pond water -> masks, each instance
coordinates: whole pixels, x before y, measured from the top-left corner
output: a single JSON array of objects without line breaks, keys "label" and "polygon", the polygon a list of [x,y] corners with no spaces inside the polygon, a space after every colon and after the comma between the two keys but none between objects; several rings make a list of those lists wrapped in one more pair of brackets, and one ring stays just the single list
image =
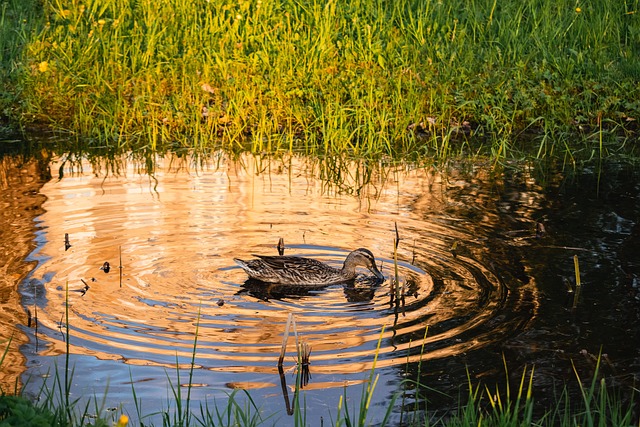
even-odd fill
[{"label": "pond water", "polygon": [[[331,424],[343,395],[351,408],[357,405],[375,362],[377,380],[370,420],[379,422],[395,392],[404,391],[403,405],[427,404],[430,410],[445,411],[455,406],[467,385],[467,371],[473,383],[497,384],[505,380],[503,357],[516,380],[526,366],[536,365],[535,389],[542,401],[556,386],[575,381],[572,362],[586,379],[593,373],[599,352],[605,353],[602,371],[614,385],[632,385],[640,372],[639,317],[640,186],[637,172],[616,166],[599,174],[588,170],[570,180],[560,174],[545,174],[543,179],[525,167],[496,174],[485,164],[470,164],[440,169],[289,156],[274,158],[216,153],[208,157],[157,157],[151,174],[136,160],[88,161],[51,156],[34,163],[39,172],[23,172],[28,161],[5,158],[5,176],[38,176],[40,185],[5,181],[5,199],[28,200],[35,206],[11,235],[22,235],[22,246],[2,235],[4,251],[22,270],[14,274],[21,284],[3,299],[6,320],[20,325],[1,331],[4,338],[18,330],[19,351],[13,351],[2,385],[6,390],[19,374],[32,395],[62,367],[67,349],[66,304],[68,300],[69,354],[74,371],[72,393],[76,397],[105,399],[105,408],[121,408],[135,417],[134,389],[145,415],[174,406],[171,387],[187,383],[195,345],[192,401],[223,404],[233,388],[247,389],[269,422],[287,426],[297,374],[295,338],[289,338],[282,373],[277,366],[288,317],[293,315],[298,339],[311,347],[309,370],[302,385],[309,425]],[[286,255],[301,255],[339,268],[348,253],[359,246],[371,249],[386,280],[381,285],[360,277],[355,283],[308,289],[255,285],[233,261],[234,257],[249,259],[253,254],[276,255],[280,238]],[[566,290],[574,285],[574,255],[578,259],[583,287],[577,298]],[[397,272],[394,266],[394,238],[398,235]],[[5,221],[15,227],[15,211]],[[144,420],[159,424],[159,415]]]}]

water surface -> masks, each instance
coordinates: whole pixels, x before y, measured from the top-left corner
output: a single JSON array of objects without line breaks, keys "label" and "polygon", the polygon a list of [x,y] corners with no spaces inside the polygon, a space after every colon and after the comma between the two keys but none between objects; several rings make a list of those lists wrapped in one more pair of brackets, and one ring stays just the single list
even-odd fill
[{"label": "water surface", "polygon": [[[404,388],[410,397],[419,391],[403,379],[413,378],[450,396],[430,399],[443,407],[455,401],[469,371],[473,380],[493,382],[504,376],[503,354],[519,377],[524,364],[540,364],[539,390],[570,379],[572,359],[589,371],[601,347],[622,383],[638,373],[638,347],[623,336],[637,333],[637,309],[621,308],[622,297],[602,297],[627,288],[632,302],[637,263],[632,255],[623,271],[619,256],[611,256],[613,241],[621,247],[634,232],[638,184],[625,183],[631,199],[623,216],[604,202],[587,213],[582,198],[602,199],[607,191],[595,181],[583,187],[558,185],[554,176],[543,187],[530,172],[495,174],[481,164],[437,171],[430,168],[384,165],[377,163],[321,162],[295,157],[267,159],[246,155],[233,160],[219,153],[203,162],[171,157],[158,159],[153,175],[141,174],[135,162],[122,162],[118,174],[106,173],[104,167],[54,162],[50,167],[63,175],[50,180],[39,190],[47,199],[36,219],[38,246],[28,257],[38,265],[21,285],[24,306],[37,315],[37,327],[23,328],[30,340],[23,348],[32,393],[48,377],[66,350],[65,301],[69,304],[70,354],[75,369],[74,390],[79,395],[102,395],[108,387],[107,406],[133,411],[132,387],[148,413],[167,408],[172,402],[170,384],[185,384],[195,344],[194,401],[222,401],[233,388],[249,389],[266,415],[273,413],[287,423],[286,407],[296,376],[294,339],[288,344],[284,376],[278,375],[277,362],[288,316],[293,313],[299,338],[311,346],[310,378],[305,386],[308,417],[315,425],[330,420],[344,392],[356,402],[377,356],[376,372],[381,375],[375,392],[373,418],[380,416],[392,394]],[[251,284],[232,258],[259,254],[276,255],[278,239],[285,240],[285,254],[312,257],[338,268],[350,250],[364,246],[373,252],[386,279],[381,285],[360,278],[355,284],[303,290]],[[572,281],[574,254],[579,256],[585,286],[574,308],[565,284]],[[397,277],[393,262],[396,228],[399,236]],[[601,237],[585,240],[575,230],[591,231]],[[628,317],[626,326],[612,309]],[[109,272],[100,269],[108,261]]]}]

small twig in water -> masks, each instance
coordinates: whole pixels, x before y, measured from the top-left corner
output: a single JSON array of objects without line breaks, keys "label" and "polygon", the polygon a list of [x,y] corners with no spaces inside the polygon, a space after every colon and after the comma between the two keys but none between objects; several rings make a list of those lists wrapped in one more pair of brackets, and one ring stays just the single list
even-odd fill
[{"label": "small twig in water", "polygon": [[80,292],[81,292],[81,296],[84,296],[89,289],[90,288],[88,284],[82,279],[80,279],[85,286],[84,287]]},{"label": "small twig in water", "polygon": [[283,360],[285,355],[286,347],[288,340],[289,333],[293,317],[293,313],[289,313],[283,337],[283,343],[282,341],[281,351],[278,362],[278,367],[282,368],[283,364]]},{"label": "small twig in water", "polygon": [[301,343],[298,349],[299,357],[299,367],[301,376],[300,381],[300,387],[305,387],[308,383],[310,379],[310,368],[309,370],[310,362],[311,346],[305,342],[301,342]]},{"label": "small twig in water", "polygon": [[575,254],[573,258],[574,262],[575,278],[576,284],[573,305],[574,310],[577,306],[578,298],[580,293],[581,287],[581,282],[579,264],[578,256],[576,255]]},{"label": "small twig in water", "polygon": [[414,237],[414,240],[412,252],[412,260],[411,264],[414,265],[415,265],[416,255],[416,240]]},{"label": "small twig in water", "polygon": [[458,241],[454,241],[450,249],[450,251],[455,259],[457,256],[457,251]]},{"label": "small twig in water", "polygon": [[122,257],[121,246],[119,246],[119,262],[120,260],[119,267],[119,278],[120,288],[122,288],[122,280],[123,272]]},{"label": "small twig in water", "polygon": [[399,273],[397,257],[397,251],[399,244],[400,239],[398,229],[397,222],[395,222],[395,230],[396,236],[394,244],[394,271],[395,275],[394,282],[395,287],[394,292],[396,301],[400,298],[399,292]]}]

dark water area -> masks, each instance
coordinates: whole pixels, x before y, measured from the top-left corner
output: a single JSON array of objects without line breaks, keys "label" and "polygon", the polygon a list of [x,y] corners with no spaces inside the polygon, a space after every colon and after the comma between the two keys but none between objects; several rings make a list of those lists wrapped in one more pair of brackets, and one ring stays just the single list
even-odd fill
[{"label": "dark water area", "polygon": [[[10,152],[2,154],[1,190],[3,203],[0,266],[12,273],[2,275],[2,341],[15,337],[2,369],[2,390],[11,389],[19,377],[33,396],[65,355],[64,301],[69,300],[70,353],[75,372],[73,387],[75,396],[101,396],[107,391],[106,406],[135,414],[132,385],[147,414],[171,406],[170,385],[187,381],[197,326],[193,401],[223,403],[233,388],[247,389],[266,417],[273,413],[280,426],[294,423],[287,414],[296,381],[295,347],[289,339],[283,376],[276,365],[288,316],[293,313],[300,338],[311,346],[310,378],[303,388],[309,425],[329,424],[342,396],[351,408],[356,408],[373,366],[378,377],[369,420],[379,423],[395,394],[399,393],[393,422],[401,423],[401,408],[426,408],[438,416],[453,410],[468,392],[467,382],[505,389],[505,376],[516,390],[524,370],[534,368],[533,389],[540,413],[555,404],[555,398],[565,385],[577,394],[576,371],[583,380],[591,380],[601,354],[599,375],[630,400],[640,372],[640,186],[639,173],[631,166],[610,163],[598,170],[540,173],[524,164],[498,172],[481,163],[454,163],[442,168],[285,156],[275,158],[219,153],[196,157],[158,156],[150,160],[129,156],[107,159],[69,157],[40,150],[27,154]],[[258,254],[275,255],[279,238],[284,239],[286,254],[310,257],[338,268],[350,250],[367,246],[375,255],[386,282],[377,285],[361,277],[352,284],[302,290],[253,284],[232,260]],[[582,285],[576,297],[574,261],[577,255]],[[397,277],[393,264],[396,227],[399,235]],[[107,260],[111,271],[99,270]]]},{"label": "dark water area", "polygon": [[[533,392],[539,414],[556,407],[560,390],[567,386],[575,404],[581,401],[576,374],[589,386],[597,371],[597,379],[605,379],[607,385],[618,388],[624,402],[638,404],[637,386],[640,369],[640,224],[640,173],[632,167],[612,163],[599,171],[585,170],[578,173],[558,174],[555,179],[532,193],[517,174],[503,177],[503,183],[486,204],[469,203],[472,217],[479,217],[481,212],[495,212],[500,218],[498,226],[492,225],[485,235],[484,247],[476,251],[473,257],[482,258],[491,253],[490,267],[508,283],[510,298],[522,296],[518,289],[534,281],[536,290],[535,298],[528,301],[532,315],[523,326],[508,337],[458,359],[442,360],[439,366],[420,366],[421,383],[437,390],[455,390],[468,369],[472,379],[505,392],[507,383],[500,376],[509,376],[512,394],[518,389],[523,373],[533,371]],[[431,408],[454,410],[458,399],[425,390]],[[528,218],[523,213],[523,202],[531,197],[539,198],[540,204]],[[531,218],[544,225],[534,239],[519,231],[532,229]],[[582,286],[576,297],[574,255],[578,258]],[[501,322],[514,314],[507,309],[494,320]],[[502,361],[503,356],[508,368],[508,375]]]}]

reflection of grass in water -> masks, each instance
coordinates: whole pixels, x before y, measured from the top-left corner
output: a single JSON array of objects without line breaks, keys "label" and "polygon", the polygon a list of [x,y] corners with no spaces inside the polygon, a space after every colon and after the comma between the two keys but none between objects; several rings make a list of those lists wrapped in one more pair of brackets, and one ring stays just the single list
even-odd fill
[{"label": "reflection of grass in water", "polygon": [[347,153],[371,158],[412,154],[444,158],[469,148],[469,142],[499,160],[520,155],[523,150],[537,157],[555,157],[564,161],[603,156],[620,144],[608,134],[634,137],[640,110],[637,81],[640,74],[637,59],[638,1],[618,2],[596,0],[578,9],[574,0],[554,2],[477,0],[464,2],[384,1],[213,1],[177,0],[124,2],[120,0],[55,1],[13,0],[2,4],[0,39],[3,114],[25,123],[34,121],[81,136],[91,147],[166,149],[170,148],[220,146],[232,150],[249,149],[255,152],[296,150],[312,154]]},{"label": "reflection of grass in water", "polygon": [[[272,173],[278,174],[294,169],[299,173],[322,180],[322,191],[328,194],[348,194],[360,197],[380,197],[380,190],[369,184],[384,184],[389,180],[394,178],[393,174],[404,170],[401,165],[366,159],[349,159],[337,154],[320,157],[315,157],[285,153],[271,155],[264,153],[232,153],[221,150],[210,151],[202,150],[183,150],[179,152],[158,153],[147,150],[123,153],[115,151],[91,150],[86,147],[77,147],[72,151],[65,152],[61,145],[54,146],[53,143],[40,147],[51,157],[59,157],[57,178],[61,179],[67,176],[85,173],[83,162],[90,163],[92,173],[103,178],[127,176],[128,169],[136,173],[150,175],[150,185],[155,187],[158,183],[154,176],[159,172],[167,173],[213,171],[228,169],[232,167],[252,175],[268,176]],[[428,167],[432,164],[418,161],[412,167]]]}]

